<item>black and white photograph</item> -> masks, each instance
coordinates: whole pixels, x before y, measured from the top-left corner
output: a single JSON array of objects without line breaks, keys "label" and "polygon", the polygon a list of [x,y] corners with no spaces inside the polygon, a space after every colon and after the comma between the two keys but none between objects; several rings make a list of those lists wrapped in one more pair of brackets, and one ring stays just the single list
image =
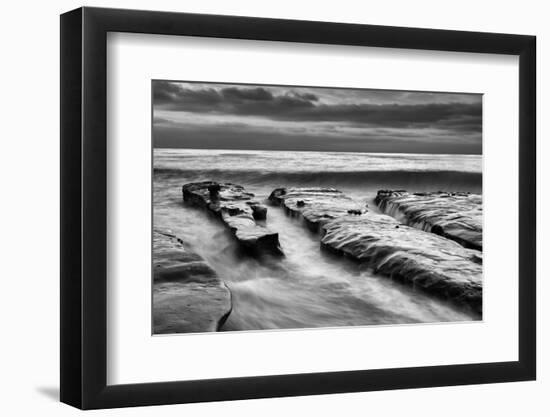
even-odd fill
[{"label": "black and white photograph", "polygon": [[153,198],[152,281],[153,334],[239,331],[479,321],[483,319],[482,204],[482,94],[219,83],[152,80]]},{"label": "black and white photograph", "polygon": [[463,1],[449,6],[435,0],[367,2],[212,0],[103,0],[47,2],[4,2],[2,32],[3,172],[2,393],[0,416],[79,417],[88,409],[93,417],[295,417],[393,417],[549,417],[550,363],[544,356],[549,349],[550,276],[550,191],[550,117],[543,117],[541,103],[550,104],[550,26],[544,2]]}]

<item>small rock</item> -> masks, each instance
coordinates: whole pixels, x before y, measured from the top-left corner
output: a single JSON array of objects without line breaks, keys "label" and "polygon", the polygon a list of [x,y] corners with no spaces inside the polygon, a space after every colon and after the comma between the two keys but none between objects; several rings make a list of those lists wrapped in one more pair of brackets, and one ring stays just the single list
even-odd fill
[{"label": "small rock", "polygon": [[219,191],[221,190],[221,186],[219,184],[215,183],[214,183],[208,186],[209,195],[212,200],[217,200],[219,196]]},{"label": "small rock", "polygon": [[250,206],[252,210],[254,219],[257,220],[266,220],[267,216],[267,207],[264,206],[259,204],[252,204]]},{"label": "small rock", "polygon": [[243,212],[242,211],[242,210],[238,208],[234,207],[231,207],[227,209],[228,214],[231,216],[235,216]]}]

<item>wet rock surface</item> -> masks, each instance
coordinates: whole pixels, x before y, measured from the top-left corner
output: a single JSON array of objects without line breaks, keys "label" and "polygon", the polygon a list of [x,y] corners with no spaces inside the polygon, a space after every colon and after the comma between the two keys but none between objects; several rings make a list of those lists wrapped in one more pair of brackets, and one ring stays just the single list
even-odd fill
[{"label": "wet rock surface", "polygon": [[409,193],[403,190],[380,190],[377,195],[375,202],[381,210],[408,225],[446,237],[455,241],[468,248],[482,250],[482,198],[479,194],[438,192],[426,193]]},{"label": "wet rock surface", "polygon": [[190,183],[182,186],[183,200],[189,204],[204,208],[217,217],[227,226],[245,251],[251,254],[260,254],[283,255],[279,242],[278,234],[261,223],[267,219],[267,208],[255,199],[254,194],[246,191],[242,186],[230,183],[219,183],[207,181],[206,182]]},{"label": "wet rock surface", "polygon": [[482,314],[482,270],[481,253],[476,250],[466,249],[454,241],[404,225],[400,225],[396,220],[388,216],[369,213],[360,217],[348,216],[333,220],[323,226],[325,233],[321,242],[322,246],[333,252],[341,254],[372,267],[375,272],[412,285],[425,291],[470,307],[475,313]]},{"label": "wet rock surface", "polygon": [[153,334],[201,332],[211,332],[219,330],[226,320],[232,310],[231,294],[224,282],[218,277],[216,273],[200,256],[185,249],[182,241],[168,231],[162,230],[153,230]]},{"label": "wet rock surface", "polygon": [[305,220],[309,228],[314,231],[318,231],[321,226],[334,219],[348,214],[361,215],[363,211],[360,205],[338,190],[331,188],[278,188],[273,191],[269,197],[269,201],[277,205],[284,207],[287,214],[294,215],[301,215]]},{"label": "wet rock surface", "polygon": [[302,215],[310,228],[322,232],[321,246],[334,253],[340,254],[367,265],[378,273],[468,307],[476,313],[481,315],[482,307],[482,255],[480,251],[468,249],[449,239],[402,224],[391,216],[364,211],[352,200],[336,189],[312,188],[303,189],[291,188],[287,189],[281,188],[273,191],[269,199],[274,203],[282,205],[289,215]]}]

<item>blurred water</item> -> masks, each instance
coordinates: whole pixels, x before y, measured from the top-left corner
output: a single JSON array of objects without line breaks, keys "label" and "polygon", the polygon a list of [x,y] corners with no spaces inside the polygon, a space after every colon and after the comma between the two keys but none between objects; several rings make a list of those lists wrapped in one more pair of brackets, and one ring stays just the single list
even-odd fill
[{"label": "blurred water", "polygon": [[404,154],[333,152],[261,151],[237,150],[167,149],[154,149],[154,162],[155,168],[169,168],[188,171],[215,170],[250,172],[278,172],[282,173],[297,172],[353,172],[376,171],[449,171],[481,173],[481,155]]},{"label": "blurred water", "polygon": [[[354,263],[321,251],[318,236],[314,235],[298,219],[287,217],[279,207],[268,208],[268,226],[279,233],[280,242],[286,257],[282,259],[262,259],[242,258],[236,250],[235,242],[221,223],[203,211],[183,205],[180,188],[184,183],[201,180],[233,181],[242,185],[264,200],[275,187],[318,184],[334,186],[376,211],[372,200],[378,188],[390,188],[406,182],[406,176],[402,179],[391,176],[371,182],[366,171],[393,173],[396,169],[431,173],[433,182],[416,183],[416,188],[423,191],[441,187],[449,187],[448,178],[440,178],[433,166],[480,177],[471,184],[460,183],[461,191],[480,191],[481,158],[476,156],[449,156],[447,162],[442,161],[448,156],[418,155],[406,156],[301,152],[170,150],[155,150],[154,199],[154,226],[168,228],[184,240],[191,249],[204,257],[231,289],[233,300],[233,310],[223,330],[247,330],[452,321],[473,320],[473,316],[444,301],[429,296],[385,277],[378,276]],[[350,181],[341,176],[328,174],[316,179],[310,174],[315,171],[329,173],[353,172],[358,180]],[[288,180],[288,173],[298,173],[290,183],[280,183]]]}]

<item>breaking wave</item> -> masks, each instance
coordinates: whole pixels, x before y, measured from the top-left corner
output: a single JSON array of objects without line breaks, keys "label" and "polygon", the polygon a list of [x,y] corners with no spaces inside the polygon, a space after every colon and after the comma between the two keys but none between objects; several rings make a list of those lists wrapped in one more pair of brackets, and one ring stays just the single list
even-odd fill
[{"label": "breaking wave", "polygon": [[445,171],[408,171],[404,170],[388,171],[345,171],[333,172],[329,171],[315,172],[289,172],[255,171],[209,169],[203,170],[192,170],[169,168],[154,168],[154,175],[169,178],[174,178],[182,177],[189,181],[197,181],[208,180],[259,185],[268,184],[274,184],[284,186],[290,184],[297,186],[368,186],[413,189],[428,189],[434,191],[439,189],[448,190],[461,190],[475,192],[480,192],[482,187],[482,174],[475,172]]}]

